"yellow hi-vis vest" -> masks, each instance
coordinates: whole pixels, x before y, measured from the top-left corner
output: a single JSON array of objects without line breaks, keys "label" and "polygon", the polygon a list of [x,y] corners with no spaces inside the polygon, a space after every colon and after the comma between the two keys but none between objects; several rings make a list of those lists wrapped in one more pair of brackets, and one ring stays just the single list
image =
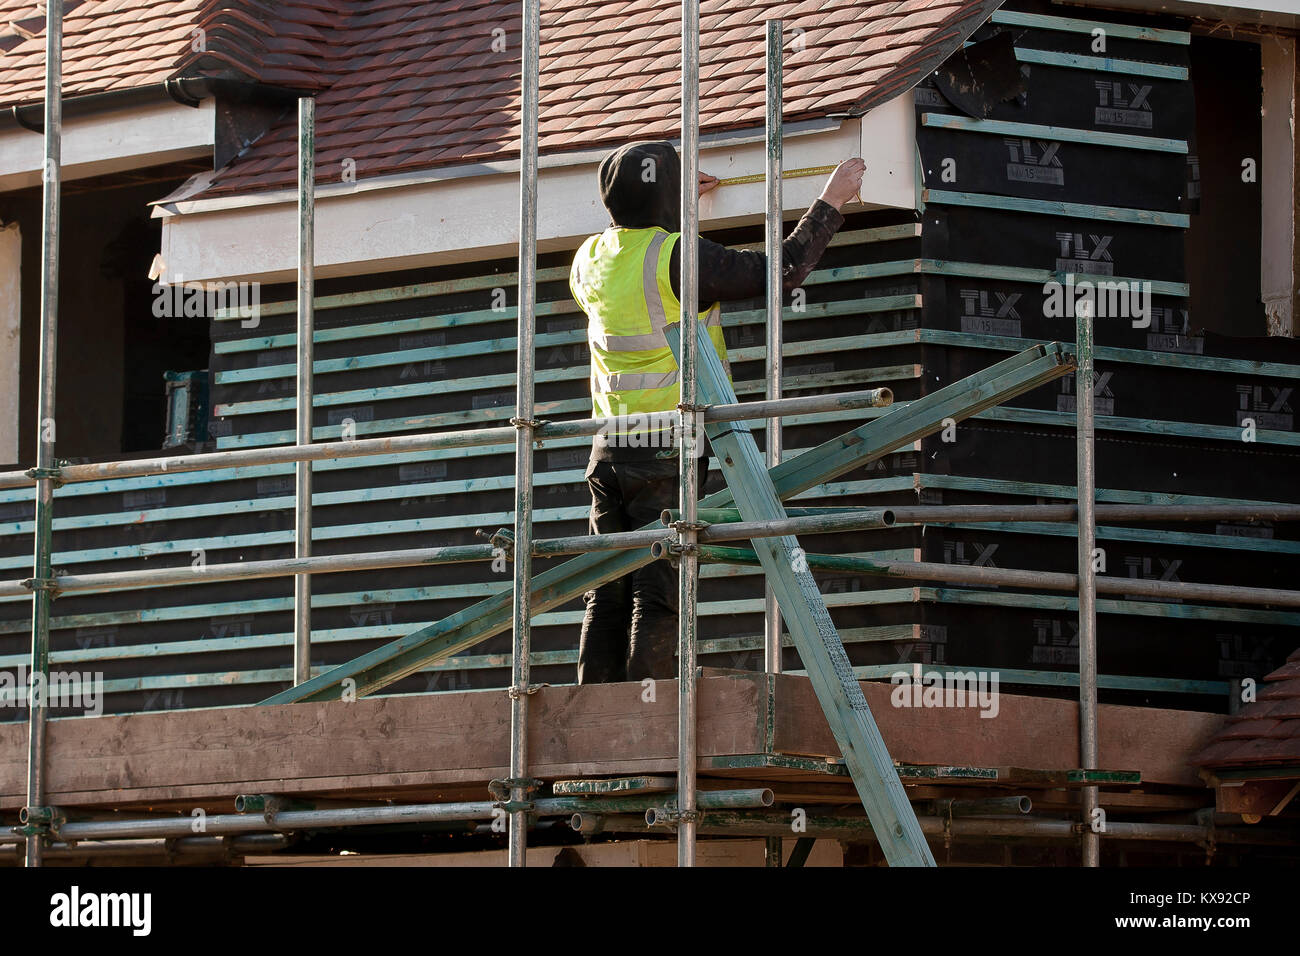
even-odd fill
[{"label": "yellow hi-vis vest", "polygon": [[[664,335],[664,326],[680,322],[681,304],[671,289],[670,266],[673,247],[681,235],[658,228],[611,228],[586,240],[576,254],[570,274],[570,288],[575,300],[588,316],[588,341],[590,350],[593,417],[632,416],[674,410],[679,402],[678,366]],[[730,377],[719,304],[715,302],[708,310],[699,314]]]}]

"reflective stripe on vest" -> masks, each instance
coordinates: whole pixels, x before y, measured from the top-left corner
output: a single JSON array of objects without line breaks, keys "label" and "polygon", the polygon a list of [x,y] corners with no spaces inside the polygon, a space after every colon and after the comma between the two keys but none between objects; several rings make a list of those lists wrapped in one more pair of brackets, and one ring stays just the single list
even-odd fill
[{"label": "reflective stripe on vest", "polygon": [[[678,400],[678,369],[663,332],[667,325],[679,321],[680,303],[671,290],[671,251],[679,236],[656,227],[644,229],[612,228],[587,240],[577,252],[570,277],[571,293],[589,317],[588,336],[592,362],[591,385],[594,415],[603,417],[675,410]],[[730,375],[721,325],[720,307],[716,302],[701,317]]]}]

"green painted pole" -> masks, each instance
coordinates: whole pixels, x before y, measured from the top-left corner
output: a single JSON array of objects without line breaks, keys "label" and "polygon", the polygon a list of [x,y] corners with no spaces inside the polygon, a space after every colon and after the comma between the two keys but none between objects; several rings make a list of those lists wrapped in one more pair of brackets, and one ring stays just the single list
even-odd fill
[{"label": "green painted pole", "polygon": [[27,809],[36,819],[36,826],[29,827],[25,847],[25,866],[40,867],[48,821],[45,811],[46,713],[48,704],[50,623],[52,598],[53,507],[57,470],[55,454],[55,426],[61,182],[61,93],[63,0],[48,0],[46,12],[46,37],[41,304],[37,439],[37,463],[30,475],[36,479],[33,603],[30,671]]}]

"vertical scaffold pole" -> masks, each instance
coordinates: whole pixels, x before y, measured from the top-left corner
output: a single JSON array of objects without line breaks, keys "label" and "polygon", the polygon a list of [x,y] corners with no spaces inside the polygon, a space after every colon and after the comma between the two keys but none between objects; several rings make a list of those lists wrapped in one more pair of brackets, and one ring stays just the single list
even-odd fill
[{"label": "vertical scaffold pole", "polygon": [[[678,866],[695,866],[697,746],[696,731],[696,684],[697,580],[698,564],[696,524],[698,508],[698,483],[697,466],[700,418],[697,412],[696,335],[684,334],[679,358],[680,412],[682,420],[680,454],[680,510],[679,616],[678,795]],[[682,63],[681,70],[681,177],[680,296],[682,329],[693,330],[698,320],[698,168],[699,0],[681,0]]]},{"label": "vertical scaffold pole", "polygon": [[[40,356],[38,394],[36,483],[32,636],[30,673],[27,808],[45,807],[46,722],[52,582],[52,531],[54,490],[57,476],[55,453],[55,391],[57,356],[61,171],[61,71],[63,0],[48,0],[46,12],[46,73],[44,122],[43,209]],[[29,830],[25,844],[25,866],[38,867],[42,864],[43,834]],[[38,830],[44,817],[37,816]]]},{"label": "vertical scaffold pole", "polygon": [[524,0],[522,12],[519,260],[517,360],[515,471],[515,513],[513,569],[513,626],[510,761],[510,794],[514,808],[509,818],[508,862],[513,868],[526,866],[528,812],[519,807],[529,799],[527,747],[527,730],[531,636],[531,556],[533,509],[534,365],[538,142],[540,13],[539,0]]},{"label": "vertical scaffold pole", "polygon": [[[1093,377],[1094,346],[1092,311],[1082,307],[1076,311],[1076,416],[1078,531],[1079,709],[1080,763],[1085,770],[1098,769],[1096,594],[1094,557],[1095,541],[1095,475]],[[1083,838],[1082,855],[1084,867],[1099,866],[1099,834],[1094,828],[1094,812],[1098,806],[1098,788],[1090,786],[1082,789]]]},{"label": "vertical scaffold pole", "polygon": [[[765,248],[767,264],[766,389],[767,400],[782,398],[783,296],[783,259],[782,246],[783,206],[782,183],[783,141],[782,133],[783,111],[783,21],[779,19],[766,20],[766,235]],[[782,673],[782,626],[779,606],[771,584],[765,580],[764,649],[765,671],[770,674]],[[782,452],[782,422],[778,416],[768,419],[766,427],[766,463],[770,469],[780,463]],[[766,863],[770,867],[780,867],[782,862],[782,840],[778,837],[767,837],[765,848]]]},{"label": "vertical scaffold pole", "polygon": [[[766,69],[766,246],[767,268],[766,385],[766,397],[770,400],[782,398],[783,297],[782,224],[782,153],[783,21],[776,19],[767,21]],[[781,618],[771,584],[766,586],[765,611],[765,670],[769,673],[781,673]],[[766,430],[766,461],[769,468],[780,463],[782,452],[782,422],[778,416],[768,419]]]},{"label": "vertical scaffold pole", "polygon": [[[315,99],[303,96],[298,102],[298,210],[296,440],[299,446],[312,443],[314,344],[314,211],[315,149]],[[294,684],[302,684],[311,679],[311,574],[294,575]],[[306,558],[312,555],[312,461],[296,462],[295,502],[295,558]]]}]

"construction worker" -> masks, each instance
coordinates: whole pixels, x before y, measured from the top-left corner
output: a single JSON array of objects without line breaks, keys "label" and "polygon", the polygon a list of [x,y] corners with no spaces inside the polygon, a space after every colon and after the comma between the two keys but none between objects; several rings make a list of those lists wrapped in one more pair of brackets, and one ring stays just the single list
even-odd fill
[{"label": "construction worker", "polygon": [[[659,519],[662,510],[679,506],[679,455],[669,429],[652,429],[655,414],[675,411],[679,398],[677,366],[663,333],[664,325],[679,322],[680,161],[674,146],[664,141],[627,144],[606,156],[599,167],[599,192],[611,220],[610,228],[586,240],[575,256],[570,277],[571,293],[588,316],[593,417],[617,417],[620,424],[595,436],[586,476],[592,495],[590,529],[593,534],[634,530]],[[577,675],[580,684],[674,677],[678,602],[677,574],[666,561],[655,561],[624,577],[586,593]],[[783,243],[783,288],[787,292],[800,286],[844,220],[839,210],[857,194],[866,168],[861,158],[842,162],[830,176],[822,192]],[[719,301],[762,297],[766,287],[766,256],[760,252],[732,250],[700,237],[698,311],[724,364],[726,360]],[[717,178],[700,173],[700,196],[719,185]],[[700,488],[704,487],[708,451],[700,459]]]}]

